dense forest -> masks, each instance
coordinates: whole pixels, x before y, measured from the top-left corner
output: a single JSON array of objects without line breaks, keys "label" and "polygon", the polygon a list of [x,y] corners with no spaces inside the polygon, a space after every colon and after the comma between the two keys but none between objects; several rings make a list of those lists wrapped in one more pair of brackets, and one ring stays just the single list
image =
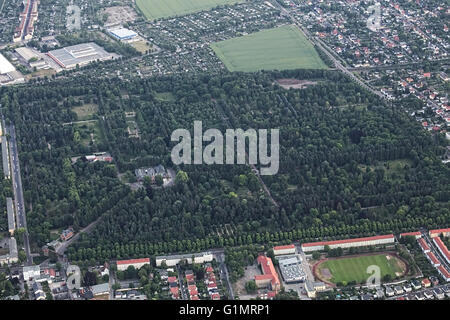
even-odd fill
[{"label": "dense forest", "polygon": [[[28,212],[28,225],[33,245],[40,246],[57,236],[57,231],[72,225],[77,231],[102,217],[91,234],[82,236],[78,242],[69,248],[69,258],[81,261],[131,257],[235,245],[344,237],[413,230],[419,227],[436,227],[450,224],[450,169],[439,160],[445,149],[445,138],[425,131],[399,107],[386,105],[337,71],[299,71],[181,75],[126,80],[116,79],[100,80],[86,76],[62,80],[56,86],[51,82],[0,89],[3,111],[9,121],[14,121],[19,139],[20,158]],[[228,128],[280,129],[280,169],[278,175],[262,177],[274,200],[265,192],[260,181],[247,165],[172,165],[170,152],[175,143],[169,141],[173,130],[180,128],[192,129],[194,120],[203,120],[203,129],[216,128],[223,132]],[[132,176],[135,168],[159,165],[187,173],[170,188],[154,188],[149,185],[134,191],[119,178],[122,174]],[[114,164],[74,161],[70,158],[102,151],[108,151],[114,158]],[[301,90],[283,88],[274,81],[284,78],[307,80],[315,83]],[[129,137],[130,118],[124,112],[134,112],[133,122],[139,129],[139,138]],[[90,105],[96,112],[82,118],[77,110]]]}]

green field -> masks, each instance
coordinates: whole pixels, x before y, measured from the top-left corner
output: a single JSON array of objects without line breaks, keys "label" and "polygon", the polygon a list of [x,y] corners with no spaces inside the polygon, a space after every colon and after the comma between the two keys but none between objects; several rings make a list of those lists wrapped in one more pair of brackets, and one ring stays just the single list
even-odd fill
[{"label": "green field", "polygon": [[243,0],[135,0],[138,7],[146,17],[146,18],[151,20],[168,17],[184,15],[205,10],[208,10],[220,5],[229,5],[245,1]]},{"label": "green field", "polygon": [[372,265],[376,265],[380,267],[381,275],[382,279],[387,274],[391,275],[393,280],[396,276],[396,272],[402,273],[402,268],[399,264],[399,259],[391,255],[389,261],[386,257],[386,254],[377,254],[379,255],[361,256],[348,258],[330,259],[321,264],[319,268],[322,275],[324,275],[324,269],[328,269],[332,276],[332,278],[328,280],[334,283],[355,281],[358,283],[366,282],[370,275],[366,272],[368,267]]},{"label": "green field", "polygon": [[223,62],[229,71],[236,71],[253,72],[261,70],[309,69],[323,69],[328,68],[321,59],[313,46],[296,26],[290,25],[287,25],[277,28],[265,30],[244,36],[227,40],[210,45],[217,55]]}]

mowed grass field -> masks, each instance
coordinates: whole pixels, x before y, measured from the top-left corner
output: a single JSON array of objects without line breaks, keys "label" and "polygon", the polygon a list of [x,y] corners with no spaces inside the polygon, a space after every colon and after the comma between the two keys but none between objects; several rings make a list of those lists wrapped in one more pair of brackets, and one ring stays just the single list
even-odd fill
[{"label": "mowed grass field", "polygon": [[205,10],[211,9],[219,5],[228,5],[243,2],[245,0],[135,0],[138,7],[146,17],[147,19],[151,20],[168,17],[184,15]]},{"label": "mowed grass field", "polygon": [[234,71],[253,72],[263,70],[309,69],[326,69],[327,67],[320,58],[314,47],[297,27],[293,25],[286,25],[280,27],[261,31],[251,34],[215,43],[211,45],[212,48],[225,65],[229,71]]},{"label": "mowed grass field", "polygon": [[389,255],[390,259],[387,258],[386,254],[378,254],[380,255],[361,256],[328,260],[322,263],[318,268],[323,276],[325,272],[321,270],[328,269],[331,274],[332,278],[328,280],[334,283],[355,281],[358,283],[362,283],[367,281],[371,274],[367,274],[367,268],[372,265],[380,266],[381,278],[390,273],[392,279],[396,277],[396,273],[403,273],[404,271],[399,263],[404,263],[399,261],[396,257]]}]

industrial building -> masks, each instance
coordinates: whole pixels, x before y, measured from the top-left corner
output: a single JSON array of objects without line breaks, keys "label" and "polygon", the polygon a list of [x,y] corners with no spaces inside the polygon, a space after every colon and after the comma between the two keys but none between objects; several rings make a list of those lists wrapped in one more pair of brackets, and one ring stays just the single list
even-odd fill
[{"label": "industrial building", "polygon": [[109,34],[111,34],[115,39],[126,42],[136,39],[138,35],[137,33],[131,30],[124,28],[117,28],[119,29],[114,29],[108,30]]},{"label": "industrial building", "polygon": [[39,55],[34,52],[30,48],[26,47],[18,47],[20,48],[16,48],[15,51],[19,56],[27,62],[28,62],[32,59],[40,59]]},{"label": "industrial building", "polygon": [[304,243],[301,245],[303,252],[322,251],[327,245],[330,249],[341,248],[348,248],[355,247],[368,246],[388,244],[392,244],[396,241],[393,234],[388,234],[390,235],[385,235],[369,237],[361,238],[340,240],[330,241],[326,241],[310,243]]},{"label": "industrial building", "polygon": [[24,80],[23,76],[20,72],[16,70],[14,66],[0,53],[0,86],[2,85],[18,83],[24,82]]},{"label": "industrial building", "polygon": [[295,283],[302,282],[306,280],[306,274],[303,269],[301,265],[301,260],[299,256],[295,255],[290,255],[277,258],[282,277],[285,283]]},{"label": "industrial building", "polygon": [[157,256],[156,259],[156,266],[160,267],[164,261],[166,265],[166,266],[170,267],[175,266],[181,261],[184,260],[189,264],[195,263],[197,264],[201,264],[206,262],[210,262],[213,260],[213,256],[211,252],[201,252],[203,253],[185,254],[181,255],[161,256]]},{"label": "industrial building", "polygon": [[273,248],[274,254],[275,255],[282,255],[291,254],[295,254],[295,245],[293,244],[289,245],[281,246],[276,246]]},{"label": "industrial building", "polygon": [[16,70],[14,66],[0,53],[0,74],[4,74],[12,72]]},{"label": "industrial building", "polygon": [[143,258],[139,259],[121,260],[120,260],[116,262],[117,266],[117,270],[122,271],[129,269],[127,268],[131,266],[132,266],[136,269],[140,269],[142,266],[151,264],[150,263],[150,259],[148,258]]},{"label": "industrial building", "polygon": [[50,51],[46,54],[50,57],[60,66],[65,69],[74,69],[77,65],[81,67],[95,61],[103,61],[110,60],[114,59],[114,54],[109,53],[99,46],[93,42],[88,42],[90,43],[85,43],[67,47],[60,49]]},{"label": "industrial building", "polygon": [[11,235],[13,235],[16,227],[15,219],[14,208],[12,198],[8,198],[10,197],[6,198],[7,209],[8,225],[8,229]]}]

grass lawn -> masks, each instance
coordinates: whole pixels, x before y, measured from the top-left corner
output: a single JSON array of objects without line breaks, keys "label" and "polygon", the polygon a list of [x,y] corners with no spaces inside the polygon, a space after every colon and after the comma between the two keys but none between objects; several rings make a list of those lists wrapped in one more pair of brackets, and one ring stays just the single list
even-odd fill
[{"label": "grass lawn", "polygon": [[146,53],[147,50],[151,50],[152,48],[152,46],[148,45],[146,41],[134,41],[136,42],[131,42],[130,45],[135,48],[135,49],[141,53]]},{"label": "grass lawn", "polygon": [[293,25],[286,25],[280,27],[261,31],[251,34],[227,40],[210,45],[217,55],[223,62],[229,71],[236,71],[253,72],[261,70],[307,69],[326,69],[327,67],[320,58],[314,47],[297,27]]},{"label": "grass lawn", "polygon": [[156,99],[162,101],[171,102],[176,100],[174,95],[170,92],[156,92],[155,95]]},{"label": "grass lawn", "polygon": [[402,272],[402,269],[398,263],[398,258],[389,255],[390,259],[386,259],[386,254],[378,254],[380,255],[363,256],[334,259],[326,261],[320,265],[320,270],[328,269],[332,275],[331,282],[336,283],[346,281],[347,283],[351,281],[355,281],[358,283],[366,282],[370,275],[366,272],[368,267],[372,265],[376,265],[380,267],[381,277],[390,274],[392,278],[396,278],[396,272]]},{"label": "grass lawn", "polygon": [[93,118],[93,115],[97,113],[98,111],[98,106],[95,104],[85,104],[82,106],[74,107],[73,106],[72,111],[76,113],[77,115],[78,120],[89,120]]},{"label": "grass lawn", "polygon": [[243,0],[135,0],[138,7],[146,17],[146,18],[151,20],[168,17],[184,15],[205,10],[208,10],[220,5],[228,5],[245,1]]},{"label": "grass lawn", "polygon": [[89,146],[93,139],[95,143],[98,143],[103,141],[103,136],[101,130],[96,120],[95,122],[81,123],[74,124],[75,131],[78,131],[80,135],[81,141],[81,143],[85,145],[85,146]]}]

